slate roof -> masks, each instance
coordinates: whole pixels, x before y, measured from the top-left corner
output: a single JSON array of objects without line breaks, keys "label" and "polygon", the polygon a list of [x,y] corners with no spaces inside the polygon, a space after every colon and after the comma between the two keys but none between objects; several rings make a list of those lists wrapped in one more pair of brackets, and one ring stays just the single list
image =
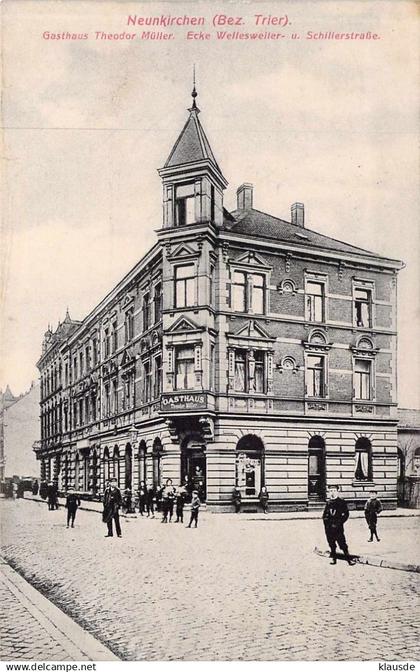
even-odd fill
[{"label": "slate roof", "polygon": [[165,164],[164,168],[171,167],[208,159],[216,166],[219,172],[221,172],[202,126],[198,118],[198,111],[197,108],[190,110],[190,114]]},{"label": "slate roof", "polygon": [[298,226],[286,221],[255,209],[235,210],[230,213],[230,217],[225,217],[225,228],[236,233],[249,235],[257,237],[271,239],[299,245],[315,247],[340,252],[369,256],[377,258],[377,254],[337,240],[303,227]]}]

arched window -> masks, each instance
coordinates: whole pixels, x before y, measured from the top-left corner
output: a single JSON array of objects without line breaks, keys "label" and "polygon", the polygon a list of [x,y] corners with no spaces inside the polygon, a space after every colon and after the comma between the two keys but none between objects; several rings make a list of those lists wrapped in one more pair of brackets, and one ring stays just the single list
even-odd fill
[{"label": "arched window", "polygon": [[365,437],[361,437],[357,439],[355,447],[355,479],[360,481],[364,480],[371,481],[373,477],[372,468],[372,449],[370,441]]},{"label": "arched window", "polygon": [[132,449],[130,444],[127,444],[125,450],[125,488],[132,490]]},{"label": "arched window", "polygon": [[91,469],[92,467],[91,485],[91,489],[93,494],[97,494],[98,484],[98,466],[97,451],[95,448],[93,451],[92,458],[92,462]]},{"label": "arched window", "polygon": [[147,479],[147,465],[146,460],[147,448],[145,440],[141,440],[139,444],[138,457],[138,480],[139,486],[142,480],[146,483]]},{"label": "arched window", "polygon": [[74,486],[76,490],[79,490],[80,484],[80,461],[79,454],[76,454],[75,461],[74,482]]},{"label": "arched window", "polygon": [[106,483],[109,481],[110,477],[110,460],[109,451],[108,447],[105,447],[103,455],[103,470],[104,484],[104,488],[106,487]]},{"label": "arched window", "polygon": [[155,488],[159,488],[161,485],[161,463],[162,445],[160,439],[156,438],[153,445],[152,457],[153,463],[153,484]]},{"label": "arched window", "polygon": [[264,445],[261,439],[257,435],[250,434],[241,438],[238,442],[236,449],[236,485],[240,490],[243,498],[258,497],[262,486],[265,484],[264,465]]},{"label": "arched window", "polygon": [[120,487],[120,458],[119,449],[117,445],[114,448],[112,463],[112,477],[117,479],[117,486]]}]

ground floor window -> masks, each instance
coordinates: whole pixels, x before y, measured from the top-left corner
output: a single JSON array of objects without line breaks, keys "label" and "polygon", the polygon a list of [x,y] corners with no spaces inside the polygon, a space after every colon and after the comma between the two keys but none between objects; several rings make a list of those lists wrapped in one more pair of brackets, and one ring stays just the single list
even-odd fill
[{"label": "ground floor window", "polygon": [[355,452],[355,480],[372,480],[373,476],[372,469],[372,450],[370,441],[366,437],[361,437],[356,441]]}]

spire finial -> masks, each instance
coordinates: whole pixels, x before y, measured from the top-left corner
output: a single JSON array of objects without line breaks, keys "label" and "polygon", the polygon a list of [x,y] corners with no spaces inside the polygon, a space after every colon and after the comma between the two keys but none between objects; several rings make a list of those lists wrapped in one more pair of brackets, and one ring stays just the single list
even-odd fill
[{"label": "spire finial", "polygon": [[197,93],[196,88],[196,79],[195,64],[193,64],[193,87],[191,95],[193,99],[192,107],[188,109],[190,110],[188,111],[196,111],[198,114],[200,111],[196,104]]}]

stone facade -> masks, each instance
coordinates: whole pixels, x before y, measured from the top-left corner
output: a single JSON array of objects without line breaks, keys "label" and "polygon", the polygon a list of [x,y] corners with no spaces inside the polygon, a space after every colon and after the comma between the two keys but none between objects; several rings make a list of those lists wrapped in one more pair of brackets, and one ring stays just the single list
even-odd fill
[{"label": "stone facade", "polygon": [[43,478],[57,477],[63,490],[69,485],[93,495],[100,494],[109,475],[116,475],[122,488],[137,489],[141,479],[160,485],[168,477],[196,488],[209,505],[218,510],[229,510],[233,485],[240,487],[245,508],[255,509],[262,484],[268,487],[272,509],[305,509],[322,505],[328,483],[338,483],[352,506],[361,506],[374,485],[386,507],[397,505],[396,277],[403,264],[324,236],[305,228],[304,205],[294,203],[290,223],[253,209],[253,186],[247,183],[238,188],[238,208],[230,214],[223,208],[223,193],[227,185],[202,128],[194,98],[189,117],[164,167],[159,171],[163,186],[163,224],[153,248],[80,324],[67,318],[54,335],[48,331],[39,365],[41,376],[41,443],[36,448]]}]

